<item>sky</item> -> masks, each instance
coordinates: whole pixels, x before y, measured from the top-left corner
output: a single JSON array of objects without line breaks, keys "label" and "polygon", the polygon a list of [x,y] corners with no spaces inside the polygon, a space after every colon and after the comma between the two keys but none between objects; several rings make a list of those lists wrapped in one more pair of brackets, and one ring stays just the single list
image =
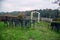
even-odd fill
[{"label": "sky", "polygon": [[57,9],[58,5],[53,3],[55,0],[0,0],[0,12],[4,12],[2,11],[6,12],[15,11],[24,11],[37,9],[47,9],[45,8],[52,9]]}]

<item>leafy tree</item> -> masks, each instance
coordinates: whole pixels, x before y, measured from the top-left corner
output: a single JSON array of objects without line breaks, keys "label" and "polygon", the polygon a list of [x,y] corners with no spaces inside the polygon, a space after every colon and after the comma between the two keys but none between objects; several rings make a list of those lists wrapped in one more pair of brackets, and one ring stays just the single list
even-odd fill
[{"label": "leafy tree", "polygon": [[23,18],[23,15],[18,15],[18,18],[21,19]]}]

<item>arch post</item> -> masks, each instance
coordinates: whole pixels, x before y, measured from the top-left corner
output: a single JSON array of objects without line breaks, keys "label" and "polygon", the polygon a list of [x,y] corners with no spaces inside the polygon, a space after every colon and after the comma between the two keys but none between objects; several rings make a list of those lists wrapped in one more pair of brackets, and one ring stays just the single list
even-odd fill
[{"label": "arch post", "polygon": [[40,13],[36,11],[32,11],[31,14],[31,22],[32,24],[33,14],[34,13],[38,13],[38,24],[40,20]]},{"label": "arch post", "polygon": [[38,15],[38,23],[40,20],[40,12]]}]

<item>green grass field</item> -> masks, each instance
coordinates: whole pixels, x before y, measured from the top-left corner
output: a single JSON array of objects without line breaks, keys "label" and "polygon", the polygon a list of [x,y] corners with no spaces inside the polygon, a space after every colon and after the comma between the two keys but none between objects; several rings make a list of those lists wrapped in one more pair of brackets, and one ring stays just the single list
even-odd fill
[{"label": "green grass field", "polygon": [[7,27],[6,24],[5,24],[2,22],[0,22],[0,40],[60,40],[60,34],[55,32],[48,28],[50,27],[48,25],[50,24],[46,22],[42,22],[42,20],[40,23],[36,23],[33,27],[33,24],[30,28],[26,28],[16,27],[12,26],[14,27],[11,26]]}]

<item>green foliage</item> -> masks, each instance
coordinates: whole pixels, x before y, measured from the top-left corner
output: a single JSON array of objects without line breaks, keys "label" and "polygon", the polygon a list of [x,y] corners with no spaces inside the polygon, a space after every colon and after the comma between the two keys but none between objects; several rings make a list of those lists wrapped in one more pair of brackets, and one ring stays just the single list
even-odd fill
[{"label": "green foliage", "polygon": [[[60,17],[60,16],[57,15],[60,14],[60,11],[55,9],[56,10],[48,9],[44,9],[42,10],[35,10],[41,13],[40,16],[42,17],[51,18],[55,18]],[[26,12],[28,17],[29,15],[30,17],[31,13],[30,10],[29,12]],[[33,15],[37,17],[37,14],[35,14]]]},{"label": "green foliage", "polygon": [[34,27],[32,26],[28,29],[29,28],[24,28],[24,29],[20,27],[9,27],[11,26],[7,27],[6,27],[4,23],[0,23],[1,24],[0,27],[1,28],[3,29],[0,29],[0,40],[27,40],[31,39],[36,40],[60,40],[59,36],[60,37],[59,35],[60,35],[60,34],[54,33],[56,32],[51,31],[48,27],[49,23],[45,22],[40,21],[42,22],[39,23],[35,23]]},{"label": "green foliage", "polygon": [[54,18],[53,21],[60,21],[60,18]]},{"label": "green foliage", "polygon": [[[51,18],[55,18],[60,17],[60,15],[59,17],[60,11],[56,9],[55,10],[49,9],[45,9],[41,10],[42,9],[38,10],[34,10],[39,12],[42,14],[39,16],[44,17]],[[27,16],[30,16],[32,11],[34,11],[32,10],[30,11],[20,12],[20,11],[8,12],[8,14],[15,16],[19,16],[17,15],[21,13],[22,15],[22,13],[25,14],[25,12]],[[7,14],[6,12],[0,12],[0,16]],[[37,17],[37,14],[34,14],[35,17]]]},{"label": "green foliage", "polygon": [[57,23],[60,23],[60,18],[54,18],[53,21]]},{"label": "green foliage", "polygon": [[23,18],[23,15],[18,15],[18,18],[21,19]]}]

